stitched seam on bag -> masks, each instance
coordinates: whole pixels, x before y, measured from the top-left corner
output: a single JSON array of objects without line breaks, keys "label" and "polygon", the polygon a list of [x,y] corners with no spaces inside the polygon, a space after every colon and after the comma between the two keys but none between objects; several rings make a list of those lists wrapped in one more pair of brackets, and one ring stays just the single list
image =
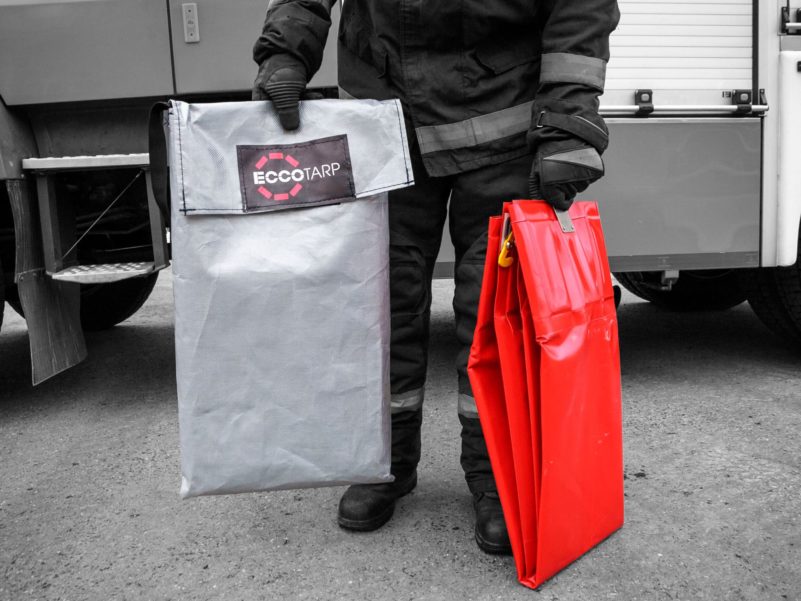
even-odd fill
[{"label": "stitched seam on bag", "polygon": [[272,212],[283,210],[291,210],[338,204],[347,202],[351,202],[368,199],[365,197],[374,196],[383,192],[394,190],[410,182],[400,182],[383,187],[360,192],[360,196],[347,196],[338,198],[334,198],[318,202],[305,204],[283,209],[280,208],[274,209],[267,208],[266,210],[258,209],[251,209],[246,212],[238,209],[202,208],[187,208],[182,211],[188,213],[229,214],[233,215],[259,213]]},{"label": "stitched seam on bag", "polygon": [[186,192],[184,176],[183,157],[183,153],[182,144],[180,110],[179,105],[175,104],[175,108],[178,119],[177,120],[179,154],[181,182],[182,206],[182,211],[185,215],[187,211],[186,202]]},{"label": "stitched seam on bag", "polygon": [[280,212],[298,210],[302,210],[305,208],[312,208],[324,206],[330,206],[363,200],[354,196],[335,198],[319,201],[286,207],[267,207],[250,209],[246,212],[236,209],[198,208],[190,208],[185,211],[188,213],[196,213],[216,215],[241,215],[245,216],[254,214]]},{"label": "stitched seam on bag", "polygon": [[385,191],[391,191],[410,183],[413,182],[413,171],[410,175],[409,162],[407,150],[408,139],[407,141],[405,126],[401,119],[402,111],[400,108],[400,101],[396,99],[394,106],[398,123],[404,162],[404,167],[406,174],[406,179],[402,182],[398,182],[384,186],[372,189],[364,190],[359,193],[363,196],[366,195],[371,195]]},{"label": "stitched seam on bag", "polygon": [[399,128],[404,160],[404,166],[406,173],[406,183],[408,184],[411,180],[409,173],[409,163],[407,155],[407,141],[406,137],[405,126],[401,120],[402,110],[399,109],[400,101],[396,99],[395,102],[395,110],[397,119],[399,124]]},{"label": "stitched seam on bag", "polygon": [[404,186],[411,182],[407,181],[402,181],[377,188],[366,190],[360,191],[360,197],[368,195],[372,195],[385,191],[389,191],[394,190],[402,186]]},{"label": "stitched seam on bag", "polygon": [[[248,213],[247,200],[247,193],[244,179],[240,175],[239,179],[240,185],[241,207],[241,213],[246,214]],[[237,160],[238,166],[242,159],[241,154],[241,146],[237,145],[235,148],[237,156]]]},{"label": "stitched seam on bag", "polygon": [[[530,216],[529,215],[516,219],[512,218],[512,224],[531,223],[550,222],[558,224],[558,222],[552,220],[552,217],[548,215],[544,215]],[[591,219],[592,217],[582,214],[577,216],[569,215],[571,220],[574,222],[584,220]]]}]

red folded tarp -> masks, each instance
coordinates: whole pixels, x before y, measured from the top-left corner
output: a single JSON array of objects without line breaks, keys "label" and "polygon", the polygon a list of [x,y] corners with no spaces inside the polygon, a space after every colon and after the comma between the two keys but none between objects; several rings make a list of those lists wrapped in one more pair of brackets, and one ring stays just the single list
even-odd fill
[{"label": "red folded tarp", "polygon": [[611,279],[597,205],[589,202],[575,203],[561,220],[545,202],[521,200],[506,204],[503,216],[491,218],[486,266],[477,322],[468,370],[501,499],[520,583],[535,588],[623,525],[623,480],[620,371],[616,313]]}]

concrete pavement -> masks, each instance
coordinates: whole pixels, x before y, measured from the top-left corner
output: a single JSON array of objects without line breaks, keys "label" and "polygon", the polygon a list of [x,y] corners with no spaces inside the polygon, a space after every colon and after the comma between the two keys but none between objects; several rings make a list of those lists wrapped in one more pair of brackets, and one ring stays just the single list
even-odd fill
[{"label": "concrete pavement", "polygon": [[726,600],[801,599],[801,377],[798,355],[779,344],[745,305],[716,314],[669,314],[625,293],[620,313],[624,403],[626,526],[619,532],[533,593],[517,584],[511,559],[486,556],[473,544],[471,503],[460,471],[450,301],[451,281],[436,281],[430,373],[423,435],[424,453],[418,489],[400,502],[392,522],[373,534],[352,534],[336,527],[335,510],[342,488],[334,488],[180,500],[170,278],[165,273],[144,309],[122,326],[87,337],[91,356],[83,365],[32,389],[24,324],[8,307],[0,341],[0,600],[223,599],[474,599],[609,600],[694,599]]}]

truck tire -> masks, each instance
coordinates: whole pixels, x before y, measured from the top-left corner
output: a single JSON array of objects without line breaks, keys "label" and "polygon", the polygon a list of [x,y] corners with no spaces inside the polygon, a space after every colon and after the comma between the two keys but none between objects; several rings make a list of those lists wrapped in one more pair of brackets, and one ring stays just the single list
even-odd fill
[{"label": "truck tire", "polygon": [[797,262],[795,266],[785,267],[762,268],[743,270],[739,275],[741,286],[746,294],[749,304],[761,321],[778,336],[794,346],[801,347],[801,271]]},{"label": "truck tire", "polygon": [[656,305],[672,311],[718,311],[731,308],[745,301],[747,297],[740,286],[736,270],[702,270],[698,271],[682,271],[670,290],[658,290],[659,272],[630,272],[614,274],[620,284],[635,295]]},{"label": "truck tire", "polygon": [[[87,284],[81,285],[81,306],[80,310],[81,324],[84,331],[98,331],[108,329],[129,318],[139,310],[152,292],[158,278],[158,272],[148,275],[105,284]],[[17,313],[24,317],[23,309],[17,294],[10,294],[7,300]]]},{"label": "truck tire", "polygon": [[108,329],[129,318],[141,308],[151,293],[158,278],[158,272],[143,276],[106,284],[81,285],[81,323],[84,331],[96,331]]},{"label": "truck tire", "polygon": [[648,292],[640,288],[638,276],[640,276],[641,272],[622,272],[613,274],[615,278],[621,286],[636,296],[644,300],[651,300],[649,297]]}]

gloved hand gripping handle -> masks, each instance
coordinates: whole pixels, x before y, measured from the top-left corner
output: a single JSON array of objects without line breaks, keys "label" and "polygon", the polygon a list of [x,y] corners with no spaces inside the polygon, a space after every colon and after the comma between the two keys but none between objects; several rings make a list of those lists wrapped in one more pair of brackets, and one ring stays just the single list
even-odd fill
[{"label": "gloved hand gripping handle", "polygon": [[252,95],[252,100],[272,100],[282,126],[285,130],[295,130],[300,126],[299,102],[307,83],[307,76],[305,67],[300,61],[288,54],[279,54],[268,57],[261,65],[253,86]]},{"label": "gloved hand gripping handle", "polygon": [[544,142],[536,150],[529,179],[529,192],[532,198],[541,198],[557,209],[565,211],[571,206],[576,194],[583,191],[593,182],[600,178],[604,172],[603,162],[597,150],[579,139],[571,138],[564,140]]}]

